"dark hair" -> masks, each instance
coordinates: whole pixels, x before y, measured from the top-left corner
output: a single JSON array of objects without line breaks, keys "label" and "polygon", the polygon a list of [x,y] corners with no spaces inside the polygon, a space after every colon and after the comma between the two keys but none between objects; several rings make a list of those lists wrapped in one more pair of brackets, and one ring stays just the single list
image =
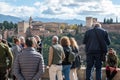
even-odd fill
[{"label": "dark hair", "polygon": [[20,40],[17,38],[15,38],[13,39],[14,43],[18,42]]},{"label": "dark hair", "polygon": [[27,47],[32,47],[34,43],[33,39],[30,37],[26,39],[26,43]]},{"label": "dark hair", "polygon": [[7,40],[6,39],[2,39],[2,41],[4,44],[8,44]]}]

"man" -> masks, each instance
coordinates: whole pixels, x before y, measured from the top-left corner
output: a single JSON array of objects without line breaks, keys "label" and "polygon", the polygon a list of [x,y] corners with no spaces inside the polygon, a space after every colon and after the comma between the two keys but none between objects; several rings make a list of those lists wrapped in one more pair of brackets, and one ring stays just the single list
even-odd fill
[{"label": "man", "polygon": [[50,47],[49,52],[49,60],[48,58],[49,72],[50,80],[56,80],[56,75],[58,80],[63,80],[62,75],[62,62],[65,57],[63,47],[59,44],[58,43],[58,37],[57,36],[53,36],[52,40],[52,44],[54,44]]},{"label": "man", "polygon": [[107,47],[110,43],[110,39],[108,33],[102,28],[100,23],[95,23],[94,26],[95,27],[91,29],[87,31],[86,31],[83,42],[85,44],[86,58],[87,63],[86,72],[86,80],[93,80],[92,77],[92,72],[94,71],[93,69],[95,66],[96,70],[96,80],[102,80],[101,70],[102,66],[102,62],[103,54],[106,53],[107,53]]},{"label": "man", "polygon": [[34,36],[37,42],[37,51],[41,53],[42,54],[43,54],[42,51],[42,42],[39,36],[37,35]]},{"label": "man", "polygon": [[26,41],[26,45],[27,49],[26,47],[20,54],[19,53],[15,60],[13,70],[14,68],[13,72],[14,70],[14,74],[17,80],[39,80],[41,77],[44,71],[44,63],[42,55],[37,52],[34,48],[34,42],[33,40],[35,39],[31,38],[27,38]]},{"label": "man", "polygon": [[2,36],[0,33],[0,80],[7,80],[8,78],[8,74],[7,76],[8,72],[9,71],[10,71],[12,63],[13,63],[13,58],[12,53],[7,45],[1,42],[2,40]]},{"label": "man", "polygon": [[[15,45],[11,48],[13,55],[13,64],[14,62],[14,61],[16,57],[22,50],[20,46],[20,42],[19,38],[16,38],[16,36],[13,40],[13,41]],[[12,73],[11,77],[14,79],[12,80],[15,80],[15,76],[13,74],[13,65],[12,66],[12,70],[11,75]]]}]

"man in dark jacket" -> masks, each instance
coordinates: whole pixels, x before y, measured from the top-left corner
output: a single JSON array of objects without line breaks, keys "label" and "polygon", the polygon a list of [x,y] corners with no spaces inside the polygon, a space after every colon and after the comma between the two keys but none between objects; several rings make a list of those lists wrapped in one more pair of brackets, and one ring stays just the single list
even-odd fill
[{"label": "man in dark jacket", "polygon": [[92,77],[92,73],[94,66],[96,69],[96,80],[102,80],[101,70],[102,66],[102,57],[104,56],[101,56],[105,53],[107,53],[107,47],[110,43],[110,39],[108,34],[107,31],[105,31],[102,27],[101,29],[101,24],[97,23],[96,22],[94,28],[90,29],[91,30],[86,31],[83,42],[85,44],[86,58],[87,63],[86,72],[86,80],[93,80]]}]

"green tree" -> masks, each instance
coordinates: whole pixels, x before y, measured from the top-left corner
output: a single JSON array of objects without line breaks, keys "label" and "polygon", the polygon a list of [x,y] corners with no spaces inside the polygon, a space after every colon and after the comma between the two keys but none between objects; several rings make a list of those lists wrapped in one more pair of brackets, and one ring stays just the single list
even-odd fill
[{"label": "green tree", "polygon": [[106,24],[107,20],[106,22],[106,18],[104,18],[104,24]]},{"label": "green tree", "polygon": [[113,23],[113,19],[111,17],[109,21],[111,22],[109,23]]},{"label": "green tree", "polygon": [[8,21],[4,21],[3,24],[3,25],[5,28],[6,29],[10,28],[9,27],[9,25]]},{"label": "green tree", "polygon": [[14,27],[14,26],[13,22],[10,22],[9,25],[9,29],[15,28]]}]

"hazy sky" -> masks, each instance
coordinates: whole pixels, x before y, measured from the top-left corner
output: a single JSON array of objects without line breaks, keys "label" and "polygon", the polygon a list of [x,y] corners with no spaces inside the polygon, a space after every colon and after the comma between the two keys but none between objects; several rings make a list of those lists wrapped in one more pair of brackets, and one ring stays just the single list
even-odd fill
[{"label": "hazy sky", "polygon": [[0,14],[10,15],[20,17],[27,17],[31,16],[34,17],[38,16],[39,17],[52,18],[69,19],[78,19],[85,20],[86,15],[87,16],[89,16],[93,17],[98,18],[99,21],[103,21],[104,18],[110,18],[110,17],[114,19],[117,17],[120,18],[120,1],[118,0],[0,0]]}]

